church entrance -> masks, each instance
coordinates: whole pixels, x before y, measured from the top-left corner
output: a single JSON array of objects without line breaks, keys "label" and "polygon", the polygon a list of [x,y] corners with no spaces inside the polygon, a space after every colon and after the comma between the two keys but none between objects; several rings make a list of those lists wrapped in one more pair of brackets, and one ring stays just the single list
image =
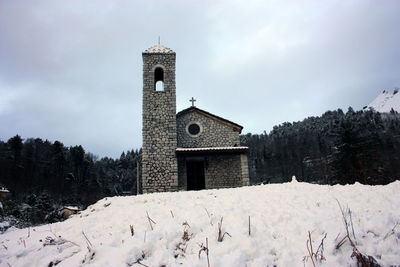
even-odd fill
[{"label": "church entrance", "polygon": [[186,161],[187,177],[187,190],[198,190],[205,189],[205,183],[204,164],[204,160],[188,160],[190,161]]}]

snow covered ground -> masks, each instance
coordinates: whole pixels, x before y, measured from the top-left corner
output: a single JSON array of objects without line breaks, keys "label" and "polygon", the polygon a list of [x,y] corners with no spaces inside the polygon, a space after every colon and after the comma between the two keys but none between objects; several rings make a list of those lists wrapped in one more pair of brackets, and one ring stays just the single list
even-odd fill
[{"label": "snow covered ground", "polygon": [[366,108],[372,108],[378,112],[390,112],[392,108],[396,111],[400,113],[400,96],[399,89],[395,89],[393,92],[385,91],[384,91],[373,100]]},{"label": "snow covered ground", "polygon": [[[0,236],[0,266],[78,266],[82,265],[95,266],[207,266],[206,243],[207,237],[210,266],[302,266],[305,258],[305,266],[312,266],[307,247],[308,231],[311,232],[313,252],[317,252],[319,260],[323,254],[325,261],[314,260],[317,266],[356,266],[356,257],[351,258],[353,249],[348,239],[339,249],[335,248],[347,233],[343,221],[342,213],[336,200],[340,202],[350,225],[350,235],[360,253],[372,256],[383,266],[400,265],[400,181],[384,186],[367,186],[359,184],[340,186],[317,185],[294,182],[283,184],[272,184],[231,189],[209,190],[194,192],[163,193],[126,197],[116,197],[102,199],[79,214],[63,222],[26,229],[10,229]],[[218,242],[218,223],[223,218],[221,233],[227,232],[222,242]],[[322,251],[317,249],[326,234]],[[133,225],[134,235],[132,236],[130,226]],[[249,236],[249,215],[251,231]]]}]

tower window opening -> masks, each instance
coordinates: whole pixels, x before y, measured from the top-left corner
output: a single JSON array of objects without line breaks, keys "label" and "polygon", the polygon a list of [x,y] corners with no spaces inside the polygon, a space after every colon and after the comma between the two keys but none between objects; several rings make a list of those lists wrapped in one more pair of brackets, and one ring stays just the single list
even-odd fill
[{"label": "tower window opening", "polygon": [[157,67],[154,72],[154,78],[155,90],[158,91],[164,91],[164,71],[161,67]]},{"label": "tower window opening", "polygon": [[164,91],[164,85],[163,81],[157,81],[156,84],[156,91]]}]

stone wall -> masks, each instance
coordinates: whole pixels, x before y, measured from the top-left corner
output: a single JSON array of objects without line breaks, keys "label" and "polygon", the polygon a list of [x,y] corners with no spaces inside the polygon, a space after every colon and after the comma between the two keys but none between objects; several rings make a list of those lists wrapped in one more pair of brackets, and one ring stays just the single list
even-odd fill
[{"label": "stone wall", "polygon": [[[175,154],[175,150],[177,146],[176,127],[176,99],[175,76],[175,53],[149,53],[143,52],[143,59],[143,141],[142,164],[142,172],[143,192],[147,193],[165,191],[173,191],[177,190],[178,182],[178,177],[177,160]],[[156,67],[161,67],[164,72],[164,91],[155,91],[155,82],[154,71]]]},{"label": "stone wall", "polygon": [[186,166],[186,162],[184,157],[178,157],[178,180],[179,190],[187,190],[187,177]]},{"label": "stone wall", "polygon": [[241,167],[242,185],[245,186],[251,185],[250,184],[249,174],[248,159],[248,155],[246,154],[242,154],[240,155]]},{"label": "stone wall", "polygon": [[215,155],[207,157],[205,172],[205,180],[207,189],[218,188],[222,188],[235,187],[242,186],[241,172],[241,168],[240,155],[236,154],[237,155]]},{"label": "stone wall", "polygon": [[[249,185],[248,166],[246,165],[247,161],[247,154],[212,154],[210,155],[204,155],[205,179],[205,183],[206,189],[224,188],[244,186]],[[179,178],[179,190],[187,190],[187,176],[185,156],[178,156]]]},{"label": "stone wall", "polygon": [[[219,147],[240,146],[239,131],[234,131],[232,127],[221,122],[208,117],[198,112],[194,111],[191,111],[178,117],[177,118],[177,141],[178,147],[190,148],[201,147]],[[201,130],[199,134],[195,136],[189,135],[187,127],[193,122],[197,123],[200,127]]]}]

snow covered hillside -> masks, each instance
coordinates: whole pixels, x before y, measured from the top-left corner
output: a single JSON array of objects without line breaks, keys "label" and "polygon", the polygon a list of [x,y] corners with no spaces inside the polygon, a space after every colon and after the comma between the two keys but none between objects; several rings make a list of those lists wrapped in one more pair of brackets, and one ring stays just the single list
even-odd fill
[{"label": "snow covered hillside", "polygon": [[[361,254],[372,256],[383,266],[400,265],[400,181],[384,186],[367,186],[359,184],[340,186],[317,185],[294,182],[283,184],[272,184],[232,189],[208,190],[193,192],[163,193],[126,197],[116,197],[102,199],[81,213],[63,222],[26,229],[10,229],[0,236],[0,266],[93,266],[207,266],[207,239],[209,264],[215,266],[303,266],[303,259],[306,266],[313,266],[309,254],[313,252],[313,259],[317,266],[356,266],[356,257],[351,257],[354,248],[350,242],[350,238]],[[218,241],[218,225],[222,220],[221,237],[226,232],[222,241]],[[349,223],[349,238],[344,238],[347,234],[343,218]],[[309,237],[308,230],[312,241],[308,251],[307,246]],[[344,217],[337,201],[342,205]],[[249,215],[250,219],[250,236],[249,231]]]},{"label": "snow covered hillside", "polygon": [[398,93],[399,89],[396,88],[393,92],[384,91],[368,105],[365,109],[373,108],[375,110],[382,113],[385,112],[390,112],[392,108],[396,111],[400,113],[400,94]]}]

